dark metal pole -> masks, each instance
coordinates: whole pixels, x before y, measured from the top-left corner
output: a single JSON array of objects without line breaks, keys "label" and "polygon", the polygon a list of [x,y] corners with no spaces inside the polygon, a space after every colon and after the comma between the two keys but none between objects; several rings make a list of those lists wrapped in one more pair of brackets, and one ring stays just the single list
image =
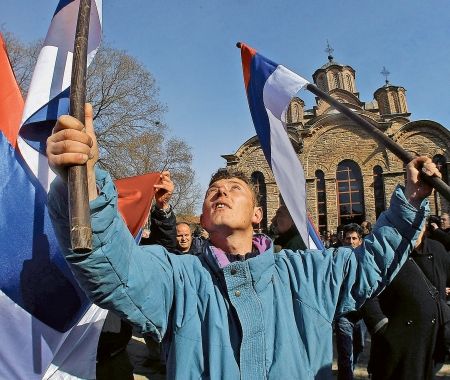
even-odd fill
[{"label": "dark metal pole", "polygon": [[[77,165],[69,167],[68,172],[69,211],[70,221],[70,232],[72,249],[78,253],[85,253],[91,251],[92,247],[92,234],[90,218],[87,172],[86,165]],[[86,99],[86,86],[87,54],[90,16],[91,0],[80,0],[74,47],[71,83],[70,104],[70,114],[76,118],[84,124],[85,120],[84,106]]]},{"label": "dark metal pole", "polygon": [[[306,87],[307,89],[331,105],[354,122],[363,127],[388,148],[393,153],[406,164],[415,158],[415,155],[407,151],[399,144],[390,138],[365,119],[326,93],[322,91],[316,86],[310,83]],[[438,177],[430,177],[422,174],[421,178],[431,186],[445,198],[450,202],[450,187]]]}]

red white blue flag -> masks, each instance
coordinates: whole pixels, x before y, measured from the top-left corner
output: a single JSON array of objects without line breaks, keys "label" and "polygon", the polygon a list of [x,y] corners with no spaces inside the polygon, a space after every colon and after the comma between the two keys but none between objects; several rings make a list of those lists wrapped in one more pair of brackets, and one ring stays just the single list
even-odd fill
[{"label": "red white blue flag", "polygon": [[323,245],[314,227],[307,216],[306,205],[306,185],[304,173],[302,166],[289,139],[286,128],[285,117],[291,99],[310,82],[284,67],[259,54],[252,48],[240,42],[244,80],[249,106],[256,132],[266,159],[272,171],[285,203],[305,244],[311,248],[323,249]]},{"label": "red white blue flag", "polygon": [[[19,119],[11,120],[11,115],[21,111],[22,105],[10,66],[4,57],[0,62],[0,72],[9,72],[9,83],[2,81],[0,91],[9,91],[10,96],[0,95],[0,113],[0,130],[0,231],[0,342],[0,379],[95,378],[95,363],[98,335],[102,325],[105,312],[91,304],[76,282],[59,249],[47,210],[47,191],[54,175],[49,168],[45,153],[45,143],[59,115],[68,113],[72,59],[79,0],[61,0],[58,4],[36,65],[22,117],[23,122],[19,130]],[[101,36],[101,0],[92,0],[88,60],[92,60],[99,45]]]}]

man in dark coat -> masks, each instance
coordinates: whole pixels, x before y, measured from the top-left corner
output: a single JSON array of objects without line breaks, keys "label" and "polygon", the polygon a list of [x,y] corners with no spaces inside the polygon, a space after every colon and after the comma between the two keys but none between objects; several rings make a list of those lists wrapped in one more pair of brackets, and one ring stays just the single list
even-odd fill
[{"label": "man in dark coat", "polygon": [[435,217],[438,219],[437,222],[430,223],[430,237],[433,239],[438,241],[442,243],[448,252],[450,249],[450,228],[449,213],[442,213],[441,218]]},{"label": "man in dark coat", "polygon": [[277,210],[275,215],[272,220],[272,227],[274,231],[277,236],[274,241],[275,246],[277,251],[282,250],[280,249],[302,250],[306,249],[306,246],[292,218],[288,209],[285,205],[281,205]]},{"label": "man in dark coat", "polygon": [[[337,380],[354,380],[353,372],[358,360],[359,355],[362,353],[365,343],[365,337],[367,330],[362,319],[362,315],[358,309],[341,316],[335,319],[335,328],[337,356],[338,369]],[[344,245],[352,247],[354,249],[362,244],[363,229],[357,223],[351,223],[343,226]]]},{"label": "man in dark coat", "polygon": [[403,380],[424,380],[433,378],[435,364],[441,362],[442,358],[440,350],[436,350],[436,346],[438,327],[448,310],[443,310],[439,297],[445,301],[445,288],[450,280],[450,256],[440,242],[424,237],[416,247],[408,260],[392,283],[377,297],[367,301],[362,309],[365,322],[372,335],[372,342],[369,369],[373,380]]}]

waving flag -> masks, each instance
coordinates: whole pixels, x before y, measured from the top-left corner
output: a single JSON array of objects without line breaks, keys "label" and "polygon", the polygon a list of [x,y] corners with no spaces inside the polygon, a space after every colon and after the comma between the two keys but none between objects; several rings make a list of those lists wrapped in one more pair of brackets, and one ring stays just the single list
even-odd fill
[{"label": "waving flag", "polygon": [[147,174],[120,179],[115,181],[115,183],[118,193],[118,208],[128,228],[133,236],[139,241],[141,230],[147,221],[150,213],[151,201],[154,195],[154,185],[159,181],[160,173],[147,173]]},{"label": "waving flag", "polygon": [[[19,131],[17,120],[10,117],[21,111],[22,104],[16,84],[12,82],[12,72],[2,53],[0,72],[4,73],[9,71],[7,84],[1,74],[0,117],[0,146],[2,157],[0,161],[0,284],[0,379],[82,378],[94,378],[97,340],[105,312],[90,304],[84,293],[78,286],[60,252],[47,210],[47,190],[54,175],[49,169],[45,153],[45,142],[58,116],[68,112],[68,101],[74,40],[79,0],[61,0],[58,5],[36,65],[22,117],[23,122]],[[101,0],[92,0],[89,45],[89,62],[93,59],[101,38]],[[9,89],[10,96],[3,96],[4,89]]]},{"label": "waving flag", "polygon": [[310,82],[299,76],[283,66],[279,65],[259,54],[252,48],[242,43],[238,43],[241,53],[245,85],[249,106],[256,132],[266,159],[272,171],[285,203],[303,240],[308,247],[323,249],[323,245],[315,229],[307,216],[306,207],[306,185],[303,168],[289,140],[285,123],[285,115],[292,97]]}]

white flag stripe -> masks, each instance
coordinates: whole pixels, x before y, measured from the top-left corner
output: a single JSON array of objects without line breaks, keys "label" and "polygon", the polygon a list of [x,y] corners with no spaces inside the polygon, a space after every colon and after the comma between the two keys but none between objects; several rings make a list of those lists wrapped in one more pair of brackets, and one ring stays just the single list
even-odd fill
[{"label": "white flag stripe", "polygon": [[[70,3],[58,12],[58,13],[53,19],[46,37],[33,74],[28,96],[27,97],[22,122],[25,122],[31,115],[64,90],[69,87],[70,83],[71,66],[74,43],[74,39],[76,24],[76,19],[78,14],[79,0]],[[89,31],[88,54],[88,65],[92,61],[100,43],[101,37],[101,12],[102,0],[92,1]]]},{"label": "white flag stripe", "polygon": [[[21,153],[24,157],[27,157],[27,164],[29,168],[33,174],[39,181],[44,190],[48,192],[51,182],[56,178],[56,174],[48,167],[48,162],[47,157],[41,154],[28,145],[19,135],[17,141],[18,146]],[[47,172],[43,174],[42,168],[45,167]]]},{"label": "white flag stripe", "polygon": [[302,166],[293,148],[285,129],[284,116],[292,98],[298,91],[309,83],[308,81],[287,69],[283,66],[279,65],[265,83],[263,91],[263,97],[270,125],[271,165],[274,176],[281,193],[284,201],[305,244],[309,247],[309,239],[307,227],[306,202],[306,185]]},{"label": "white flag stripe", "polygon": [[96,365],[97,344],[91,344],[92,341],[98,342],[98,331],[102,329],[103,323],[106,317],[107,311],[93,305],[85,314],[76,327],[70,331],[64,341],[64,343],[58,350],[43,379],[88,379],[93,377],[92,370]]},{"label": "white flag stripe", "polygon": [[283,199],[305,244],[308,245],[309,240],[307,228],[305,190],[305,182],[303,169],[293,148],[282,122],[273,116],[269,109],[267,111],[271,125],[270,133],[271,145],[271,160],[272,170],[277,184],[283,197]]},{"label": "white flag stripe", "polygon": [[264,86],[263,94],[263,98],[266,108],[270,110],[275,117],[281,121],[285,121],[283,117],[293,96],[305,86],[309,83],[307,80],[294,73],[280,64],[267,80]]},{"label": "white flag stripe", "polygon": [[50,86],[53,76],[53,71],[48,69],[55,66],[58,49],[53,46],[44,46],[41,50],[36,63],[29,89],[27,99],[25,103],[22,119],[22,123],[28,119],[36,110],[40,108],[48,102],[50,98]]}]

